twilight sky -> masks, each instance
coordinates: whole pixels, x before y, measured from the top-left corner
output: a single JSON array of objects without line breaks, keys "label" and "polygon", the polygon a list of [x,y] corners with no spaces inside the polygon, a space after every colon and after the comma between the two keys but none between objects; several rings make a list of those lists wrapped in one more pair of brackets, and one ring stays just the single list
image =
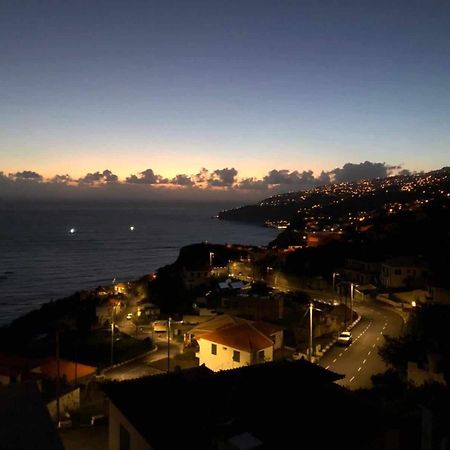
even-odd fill
[{"label": "twilight sky", "polygon": [[319,1],[247,0],[164,1],[4,0],[0,1],[0,170],[4,179],[33,179],[32,172],[41,177],[33,181],[45,182],[59,174],[70,176],[57,182],[84,184],[88,182],[115,182],[128,180],[129,184],[167,184],[189,187],[202,167],[208,168],[207,188],[230,187],[230,179],[254,190],[259,182],[266,186],[271,175],[313,172],[318,179],[322,170],[329,174],[348,163],[380,162],[413,170],[429,170],[450,164],[450,2],[441,1]]}]

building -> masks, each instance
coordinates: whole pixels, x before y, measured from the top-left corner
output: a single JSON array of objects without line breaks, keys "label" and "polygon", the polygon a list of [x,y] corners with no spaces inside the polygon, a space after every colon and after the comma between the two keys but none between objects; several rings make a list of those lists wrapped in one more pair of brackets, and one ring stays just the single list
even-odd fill
[{"label": "building", "polygon": [[[182,371],[123,382],[105,384],[104,389],[110,401],[109,436],[109,450],[143,450],[194,449],[199,450],[319,448],[343,448],[347,450],[371,448],[384,449],[384,422],[388,415],[364,403],[353,393],[335,384],[341,376],[304,360],[294,361],[281,361],[255,365],[227,371],[214,372],[202,366]],[[332,421],[327,415],[327,411],[334,411]],[[352,422],[349,429],[349,417]]]},{"label": "building", "polygon": [[39,361],[35,359],[26,358],[19,355],[10,354],[4,352],[0,352],[0,385],[7,385],[15,383],[20,383],[24,381],[28,381],[36,378],[31,373],[33,369],[39,366]]},{"label": "building", "polygon": [[207,284],[209,282],[211,274],[211,268],[208,266],[199,266],[197,267],[188,267],[190,268],[184,267],[182,269],[182,277],[184,285],[188,289],[192,289],[199,286]]},{"label": "building", "polygon": [[381,265],[380,280],[381,285],[386,288],[402,288],[406,287],[411,288],[423,287],[427,286],[427,280],[430,274],[430,271],[427,264],[423,261],[417,258],[411,257],[398,257],[387,261]]},{"label": "building", "polygon": [[196,341],[199,347],[197,355],[200,365],[204,364],[210,369],[215,371],[235,368],[262,362],[272,361],[274,352],[283,347],[283,329],[275,325],[258,321],[250,321],[225,314],[217,316],[207,321],[200,323],[189,331],[188,337],[184,339],[186,343]]},{"label": "building", "polygon": [[222,297],[222,308],[233,311],[233,314],[239,315],[256,320],[261,320],[274,321],[282,319],[284,314],[284,299],[282,295],[265,295],[265,296],[245,294],[240,294]]},{"label": "building", "polygon": [[339,273],[345,280],[364,285],[371,284],[378,284],[378,281],[380,270],[381,265],[379,261],[375,261],[351,258],[345,259],[344,268],[339,269]]},{"label": "building", "polygon": [[41,397],[37,386],[33,383],[25,383],[23,384],[16,384],[5,387],[0,387],[0,448],[7,450],[34,450],[38,449],[53,450],[65,450],[52,422],[48,411]]},{"label": "building", "polygon": [[86,379],[94,375],[97,371],[97,367],[86,365],[75,361],[71,361],[61,358],[58,361],[56,357],[48,357],[40,361],[39,365],[32,370],[33,373],[38,374],[44,379],[55,380],[59,377],[66,382],[70,383],[74,382],[76,383],[81,380]]},{"label": "building", "polygon": [[273,360],[273,351],[274,343],[271,339],[247,322],[243,322],[217,331],[201,335],[197,340],[199,346],[199,350],[196,355],[199,359],[199,365],[203,364],[211,370],[216,371],[236,368],[240,367]]},{"label": "building", "polygon": [[317,247],[328,244],[335,241],[341,241],[344,236],[342,232],[333,231],[315,231],[306,233],[306,242],[308,247]]}]

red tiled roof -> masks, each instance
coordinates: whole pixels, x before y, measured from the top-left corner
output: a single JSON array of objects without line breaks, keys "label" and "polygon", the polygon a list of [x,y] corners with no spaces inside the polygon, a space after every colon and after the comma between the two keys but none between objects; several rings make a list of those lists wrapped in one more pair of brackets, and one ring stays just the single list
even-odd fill
[{"label": "red tiled roof", "polygon": [[33,368],[39,365],[39,362],[35,360],[12,354],[0,352],[0,373],[4,375],[15,375],[23,372],[27,372]]},{"label": "red tiled roof", "polygon": [[210,333],[202,334],[199,339],[204,339],[209,341],[227,346],[232,348],[249,352],[256,350],[256,351],[271,347],[273,344],[272,340],[266,336],[260,331],[254,327],[251,323],[245,322],[236,325],[227,327]]}]

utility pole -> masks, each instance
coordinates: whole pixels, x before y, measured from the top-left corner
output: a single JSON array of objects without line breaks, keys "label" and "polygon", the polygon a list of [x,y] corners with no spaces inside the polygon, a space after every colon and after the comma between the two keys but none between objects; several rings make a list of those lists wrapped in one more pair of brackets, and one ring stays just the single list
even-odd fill
[{"label": "utility pole", "polygon": [[111,333],[111,340],[110,359],[110,363],[111,367],[113,365],[114,357],[114,333],[115,313],[115,306],[113,306],[112,314]]},{"label": "utility pole", "polygon": [[56,408],[57,422],[59,425],[60,419],[60,340],[59,331],[60,330],[56,329],[56,361],[57,367],[56,388]]},{"label": "utility pole", "polygon": [[353,320],[353,307],[354,289],[354,284],[352,281],[350,291],[350,325],[352,324]]},{"label": "utility pole", "polygon": [[312,362],[312,358],[313,340],[313,321],[312,323],[313,315],[313,303],[311,302],[309,306],[310,329],[309,344],[309,361]]},{"label": "utility pole", "polygon": [[171,319],[169,316],[167,323],[167,373],[171,372],[170,371],[170,329]]}]

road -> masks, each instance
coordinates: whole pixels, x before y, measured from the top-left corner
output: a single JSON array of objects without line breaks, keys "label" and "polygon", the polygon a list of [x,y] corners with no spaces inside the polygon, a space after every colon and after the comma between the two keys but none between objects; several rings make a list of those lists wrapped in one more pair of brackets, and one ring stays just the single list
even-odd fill
[{"label": "road", "polygon": [[338,381],[339,384],[350,389],[367,388],[372,386],[371,375],[386,371],[386,366],[378,354],[378,349],[384,342],[383,335],[398,336],[403,328],[403,320],[401,316],[388,308],[373,302],[363,305],[355,305],[354,309],[361,315],[362,319],[351,331],[353,338],[352,344],[346,347],[335,345],[322,357],[319,363],[323,367],[346,376],[343,380]]},{"label": "road", "polygon": [[[104,374],[107,378],[121,381],[161,373],[161,371],[155,368],[150,366],[150,364],[162,359],[166,359],[168,354],[167,347],[167,338],[160,338],[156,337],[155,342],[158,347],[156,351],[134,360],[126,364],[105,371]],[[182,344],[175,342],[170,342],[170,356],[171,358],[182,351]],[[175,364],[171,361],[172,366]]]}]

